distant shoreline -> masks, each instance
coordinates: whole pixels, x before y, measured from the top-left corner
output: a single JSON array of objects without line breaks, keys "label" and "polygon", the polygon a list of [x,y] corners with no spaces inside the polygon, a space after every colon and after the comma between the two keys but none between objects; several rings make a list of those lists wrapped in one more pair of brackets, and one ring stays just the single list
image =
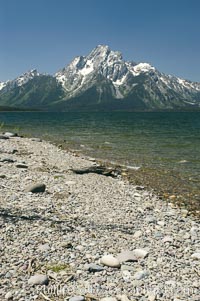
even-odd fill
[{"label": "distant shoreline", "polygon": [[80,109],[74,110],[51,110],[47,109],[31,108],[26,108],[8,107],[0,106],[0,112],[40,112],[40,113],[44,112],[44,113],[48,112],[55,113],[53,112],[65,113],[69,112],[70,113],[74,113],[95,112],[93,113],[102,112],[108,113],[110,112],[114,113],[115,112],[129,112],[148,113],[167,113],[172,112],[176,113],[187,112],[200,112],[200,108],[199,107],[194,109],[190,108],[185,109],[181,108],[176,110],[174,109],[160,109],[149,110],[151,109],[141,110],[138,109],[134,110],[106,110],[100,109],[102,110],[96,109],[89,110],[87,107],[87,110],[78,110]]}]

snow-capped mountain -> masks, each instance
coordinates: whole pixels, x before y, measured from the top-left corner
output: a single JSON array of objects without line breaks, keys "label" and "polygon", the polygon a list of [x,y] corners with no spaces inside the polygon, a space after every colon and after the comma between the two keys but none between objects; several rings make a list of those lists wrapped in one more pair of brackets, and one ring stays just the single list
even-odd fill
[{"label": "snow-capped mountain", "polygon": [[26,72],[20,76],[13,80],[12,80],[5,82],[0,83],[0,90],[1,90],[6,87],[8,91],[9,90],[18,87],[19,87],[25,84],[30,80],[37,76],[40,76],[36,69],[34,69],[27,72]]},{"label": "snow-capped mountain", "polygon": [[[108,46],[99,45],[86,56],[78,56],[67,66],[58,72],[53,76],[41,75],[35,70],[26,73],[14,80],[6,83],[0,83],[0,104],[8,105],[9,101],[11,105],[19,105],[19,100],[25,99],[24,101],[20,101],[20,105],[37,107],[45,109],[73,110],[75,109],[86,110],[90,109],[117,110],[154,110],[159,109],[163,110],[167,109],[196,108],[200,107],[200,83],[196,83],[162,73],[148,63],[141,63],[124,61],[121,52],[111,50]],[[13,99],[9,99],[13,94],[8,97],[7,93],[14,92],[14,103]],[[36,103],[32,100],[37,98]],[[40,92],[38,97],[38,90]]]},{"label": "snow-capped mountain", "polygon": [[[79,96],[95,84],[99,76],[110,86],[112,99],[125,99],[135,92],[138,96],[139,90],[143,95],[141,100],[146,104],[148,104],[153,107],[155,106],[155,101],[161,107],[169,106],[173,99],[178,103],[179,100],[196,104],[197,100],[192,95],[200,91],[200,83],[194,83],[168,75],[161,73],[148,63],[142,63],[128,62],[124,61],[120,52],[110,50],[108,46],[99,45],[86,57],[81,56],[76,58],[65,68],[55,74],[56,79],[61,83],[66,92],[68,98]],[[103,97],[103,93],[102,88],[97,86],[98,99]],[[153,103],[151,100],[153,97]]]}]

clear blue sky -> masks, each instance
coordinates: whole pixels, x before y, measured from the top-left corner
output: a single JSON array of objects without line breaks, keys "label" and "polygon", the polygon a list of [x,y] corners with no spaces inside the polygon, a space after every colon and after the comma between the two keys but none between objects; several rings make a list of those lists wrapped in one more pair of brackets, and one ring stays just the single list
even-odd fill
[{"label": "clear blue sky", "polygon": [[14,78],[24,72],[33,68],[37,68],[39,72],[46,72],[52,74],[69,63],[74,56],[87,54],[98,44],[107,44],[114,50],[122,51],[124,59],[139,62],[144,61],[150,63],[163,72],[196,81],[200,81],[200,0],[194,0],[78,0],[0,0],[0,81]]}]

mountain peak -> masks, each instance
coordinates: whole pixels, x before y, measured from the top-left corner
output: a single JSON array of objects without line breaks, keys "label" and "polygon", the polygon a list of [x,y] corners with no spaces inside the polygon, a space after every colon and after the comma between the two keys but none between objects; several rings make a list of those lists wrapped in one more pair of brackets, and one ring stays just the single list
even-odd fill
[{"label": "mountain peak", "polygon": [[[26,104],[33,103],[33,98],[40,101],[42,106],[45,95],[44,91],[49,91],[46,101],[47,107],[51,103],[56,106],[59,99],[59,107],[68,108],[78,107],[83,108],[94,108],[98,107],[116,109],[152,109],[195,108],[200,108],[200,83],[195,83],[172,76],[160,72],[150,64],[145,62],[136,63],[132,61],[125,61],[119,51],[113,51],[106,45],[97,45],[88,55],[75,57],[71,63],[51,77],[43,78],[35,68],[25,73],[14,80],[7,83],[0,83],[0,100],[2,105],[7,105],[8,99],[14,105],[20,103],[23,96]],[[16,93],[15,97],[10,97],[11,93]],[[38,76],[38,81],[31,80]],[[30,85],[25,84],[30,81]]]},{"label": "mountain peak", "polygon": [[108,45],[100,44],[96,46],[95,49],[104,50],[110,50],[109,46]]},{"label": "mountain peak", "polygon": [[23,74],[22,76],[26,75],[29,76],[39,76],[40,75],[37,70],[38,69],[32,69],[28,71]]},{"label": "mountain peak", "polygon": [[14,80],[14,82],[17,86],[21,86],[26,83],[30,80],[34,78],[35,77],[40,75],[36,69],[31,69],[31,70],[26,72]]},{"label": "mountain peak", "polygon": [[98,59],[96,58],[102,59],[106,58],[111,51],[109,47],[106,45],[99,45],[95,47],[90,53],[87,57],[89,59]]}]

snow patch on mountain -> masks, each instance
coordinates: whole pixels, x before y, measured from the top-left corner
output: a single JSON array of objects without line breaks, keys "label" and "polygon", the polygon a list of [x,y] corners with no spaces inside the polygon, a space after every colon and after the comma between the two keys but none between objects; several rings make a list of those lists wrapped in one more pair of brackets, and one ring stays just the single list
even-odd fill
[{"label": "snow patch on mountain", "polygon": [[179,78],[177,78],[179,84],[180,84],[186,88],[187,89],[194,89],[198,91],[200,91],[200,85],[199,83],[195,83]]},{"label": "snow patch on mountain", "polygon": [[137,64],[136,66],[134,66],[132,70],[131,70],[134,75],[140,75],[141,73],[145,73],[151,71],[155,71],[155,68],[149,64],[147,63],[141,63]]},{"label": "snow patch on mountain", "polygon": [[5,87],[8,82],[0,82],[0,90],[1,90]]},{"label": "snow patch on mountain", "polygon": [[85,76],[87,75],[93,71],[94,71],[94,68],[92,60],[87,60],[84,66],[80,71],[79,69],[80,74],[83,74],[81,75]]},{"label": "snow patch on mountain", "polygon": [[114,85],[119,86],[123,84],[126,80],[126,74],[121,77],[123,78],[120,78],[113,82]]},{"label": "snow patch on mountain", "polygon": [[15,81],[15,83],[17,86],[21,86],[28,82],[30,80],[34,78],[35,77],[41,75],[36,71],[38,70],[35,69],[31,70],[18,77]]}]

